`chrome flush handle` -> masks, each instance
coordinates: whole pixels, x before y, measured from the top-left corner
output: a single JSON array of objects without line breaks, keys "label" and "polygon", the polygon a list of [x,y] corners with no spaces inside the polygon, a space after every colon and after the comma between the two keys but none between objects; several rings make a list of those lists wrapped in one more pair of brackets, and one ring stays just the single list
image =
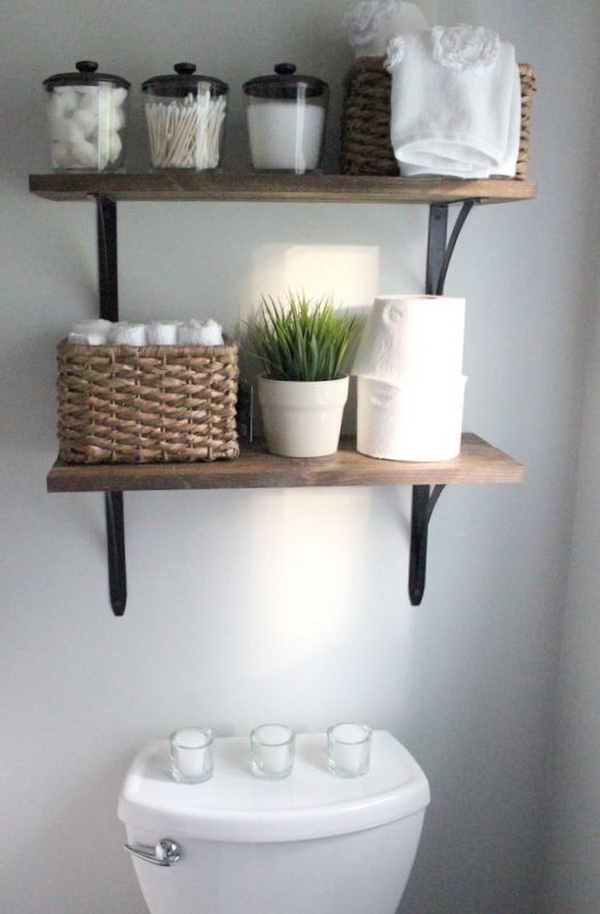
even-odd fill
[{"label": "chrome flush handle", "polygon": [[171,839],[166,838],[158,841],[154,847],[141,845],[137,847],[126,844],[124,846],[131,854],[147,862],[164,867],[168,867],[174,865],[180,860],[182,855],[180,846],[176,842]]}]

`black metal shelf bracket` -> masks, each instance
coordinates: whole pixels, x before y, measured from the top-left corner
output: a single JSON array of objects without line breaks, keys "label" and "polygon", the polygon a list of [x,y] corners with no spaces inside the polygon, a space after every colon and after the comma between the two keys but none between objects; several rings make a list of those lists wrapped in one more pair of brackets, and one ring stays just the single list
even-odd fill
[{"label": "black metal shelf bracket", "polygon": [[449,238],[447,241],[449,204],[430,204],[426,273],[426,295],[443,295],[447,271],[459,236],[464,224],[476,201],[471,199],[463,202]]},{"label": "black metal shelf bracket", "polygon": [[[116,201],[108,195],[98,194],[96,198],[99,296],[99,313],[101,318],[115,322],[119,320],[118,293],[117,226],[117,208]],[[115,616],[122,616],[125,611],[127,596],[123,493],[119,491],[105,493],[105,506],[109,586],[110,602]]]},{"label": "black metal shelf bracket", "polygon": [[409,570],[409,593],[410,601],[413,606],[420,605],[424,594],[425,585],[427,554],[428,528],[432,513],[445,485],[439,484],[430,489],[430,485],[415,485],[412,489],[411,538]]},{"label": "black metal shelf bracket", "polygon": [[105,493],[105,508],[107,539],[107,547],[110,602],[115,616],[122,616],[125,611],[127,596],[125,548],[123,493],[118,491]]},{"label": "black metal shelf bracket", "polygon": [[[448,239],[448,212],[449,204],[431,204],[430,208],[427,253],[426,272],[426,295],[443,295],[447,271],[460,233],[475,201],[468,200],[463,203]],[[433,510],[445,486],[436,484],[431,490],[429,485],[415,485],[412,489],[411,536],[409,567],[409,596],[411,604],[415,606],[420,605],[424,594],[426,573],[428,529]]]},{"label": "black metal shelf bracket", "polygon": [[97,223],[99,301],[99,312],[101,318],[112,321],[119,321],[118,296],[117,229],[117,205],[115,199],[99,193],[96,197]]}]

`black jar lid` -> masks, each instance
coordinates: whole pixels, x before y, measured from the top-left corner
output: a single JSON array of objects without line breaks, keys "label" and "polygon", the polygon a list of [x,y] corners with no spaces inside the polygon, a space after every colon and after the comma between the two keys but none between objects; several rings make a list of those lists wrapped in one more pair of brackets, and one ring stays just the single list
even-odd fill
[{"label": "black jar lid", "polygon": [[315,97],[327,95],[329,88],[327,84],[318,78],[304,75],[296,74],[296,66],[291,63],[281,63],[274,66],[274,74],[254,78],[244,83],[243,88],[246,94],[254,97],[296,99],[301,93],[306,97]]},{"label": "black jar lid", "polygon": [[110,74],[98,73],[98,63],[94,61],[84,60],[77,62],[75,65],[77,72],[73,72],[57,74],[44,80],[43,85],[50,91],[57,86],[76,85],[96,85],[103,82],[110,82],[117,86],[127,89],[130,87],[130,83],[121,77]]},{"label": "black jar lid", "polygon": [[152,77],[142,83],[142,90],[158,95],[175,97],[184,96],[191,92],[196,93],[200,84],[209,82],[213,95],[225,95],[229,88],[228,84],[214,77],[196,74],[196,64],[182,62],[174,65],[174,73]]}]

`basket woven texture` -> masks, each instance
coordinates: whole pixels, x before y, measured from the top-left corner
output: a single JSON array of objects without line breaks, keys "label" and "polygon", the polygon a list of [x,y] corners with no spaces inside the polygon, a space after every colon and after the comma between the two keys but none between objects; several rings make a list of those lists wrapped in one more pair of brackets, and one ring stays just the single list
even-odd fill
[{"label": "basket woven texture", "polygon": [[239,456],[236,422],[238,372],[238,352],[236,344],[217,346],[174,346],[80,345],[63,340],[58,347],[58,416],[59,458],[68,463],[143,463],[211,461],[220,458],[233,459]]},{"label": "basket woven texture", "polygon": [[[346,76],[342,120],[341,155],[341,170],[344,174],[367,175],[399,175],[400,171],[390,141],[391,99],[391,76],[384,66],[384,57],[362,57],[355,61]],[[524,180],[527,176],[529,160],[531,108],[537,87],[534,67],[527,64],[519,64],[521,87],[521,129],[520,144],[515,177]]]}]

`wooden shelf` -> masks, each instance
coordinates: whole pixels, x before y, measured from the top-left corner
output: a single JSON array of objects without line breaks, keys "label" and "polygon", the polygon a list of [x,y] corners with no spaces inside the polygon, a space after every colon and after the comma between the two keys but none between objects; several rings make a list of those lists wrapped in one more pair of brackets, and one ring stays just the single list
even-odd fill
[{"label": "wooden shelf", "polygon": [[249,174],[159,172],[135,174],[125,173],[74,174],[64,173],[30,175],[29,188],[32,193],[44,198],[60,201],[85,200],[98,195],[106,195],[117,201],[313,202],[317,203],[438,204],[475,200],[482,203],[507,202],[534,198],[537,192],[537,186],[529,181],[504,178],[471,180],[432,177],[412,178],[309,174],[305,175],[253,173]]},{"label": "wooden shelf", "polygon": [[516,483],[524,481],[524,466],[472,433],[464,433],[460,457],[448,461],[429,463],[412,463],[375,459],[356,453],[354,438],[342,439],[339,451],[330,457],[314,458],[283,458],[268,454],[260,443],[244,446],[237,460],[186,464],[128,464],[74,465],[57,461],[47,476],[47,491],[53,492],[220,489],[334,486],[428,485],[483,483]]}]

